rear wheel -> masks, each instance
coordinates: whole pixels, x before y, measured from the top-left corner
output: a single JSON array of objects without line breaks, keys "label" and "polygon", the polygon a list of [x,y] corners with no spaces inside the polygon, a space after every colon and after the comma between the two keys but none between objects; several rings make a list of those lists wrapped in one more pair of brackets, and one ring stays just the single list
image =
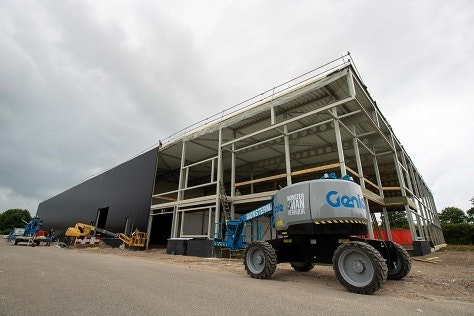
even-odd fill
[{"label": "rear wheel", "polygon": [[371,294],[375,292],[380,288],[382,284],[387,278],[387,268],[385,260],[375,248],[363,242],[352,241],[339,246],[336,250],[333,257],[333,267],[336,275],[340,283],[350,291],[361,294]]},{"label": "rear wheel", "polygon": [[410,272],[411,268],[411,262],[410,257],[407,251],[402,247],[399,244],[393,243],[396,249],[397,254],[397,258],[395,262],[390,264],[390,266],[388,269],[388,279],[393,280],[399,280],[403,278]]},{"label": "rear wheel", "polygon": [[309,262],[290,262],[291,267],[296,271],[301,272],[306,272],[311,270],[315,267],[315,263]]},{"label": "rear wheel", "polygon": [[254,278],[262,279],[266,279],[272,276],[276,269],[277,262],[275,250],[269,243],[265,242],[254,242],[247,248],[245,254],[244,259],[244,263],[247,274]]}]

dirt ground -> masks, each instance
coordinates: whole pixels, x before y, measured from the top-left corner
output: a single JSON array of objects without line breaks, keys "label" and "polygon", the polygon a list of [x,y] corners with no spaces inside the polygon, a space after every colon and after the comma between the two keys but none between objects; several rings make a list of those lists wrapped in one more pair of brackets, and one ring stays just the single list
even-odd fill
[{"label": "dirt ground", "polygon": [[[437,252],[421,257],[412,257],[412,267],[410,273],[403,280],[397,281],[388,280],[376,294],[402,298],[426,300],[435,300],[440,297],[444,298],[469,302],[474,302],[474,251],[455,251],[442,249]],[[186,266],[192,269],[205,269],[225,271],[246,275],[242,259],[238,258],[204,258],[174,255],[167,255],[165,249],[155,249],[140,251],[112,248],[105,245],[99,247],[79,248],[69,249],[69,251],[83,251],[91,253],[103,253],[120,256],[134,257],[176,265]],[[312,271],[304,273],[297,273],[287,264],[278,264],[274,277],[290,278],[299,282],[322,283],[329,286],[342,287],[338,282],[330,265],[318,265]]]}]

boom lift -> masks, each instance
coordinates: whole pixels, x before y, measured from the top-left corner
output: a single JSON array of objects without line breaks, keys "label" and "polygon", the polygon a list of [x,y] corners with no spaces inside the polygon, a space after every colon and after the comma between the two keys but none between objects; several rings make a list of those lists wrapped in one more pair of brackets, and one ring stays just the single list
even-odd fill
[{"label": "boom lift", "polygon": [[118,238],[128,246],[131,247],[145,247],[146,235],[148,235],[144,232],[140,232],[137,228],[130,237],[122,233],[117,234],[91,225],[80,223],[76,223],[74,227],[69,227],[66,232],[65,235],[68,239],[80,237],[87,237],[95,235],[97,233],[103,234],[111,237]]},{"label": "boom lift", "polygon": [[[214,246],[227,247],[233,250],[245,248],[244,263],[246,271],[252,278],[265,279],[272,276],[278,263],[289,262],[295,271],[305,272],[313,269],[316,263],[331,264],[340,283],[350,291],[362,294],[371,294],[378,290],[387,279],[398,280],[406,276],[412,267],[408,253],[399,245],[394,242],[356,237],[367,234],[367,216],[365,204],[360,186],[347,176],[338,179],[332,174],[320,179],[297,183],[281,189],[273,197],[271,202],[243,215],[237,220],[227,220],[226,225],[226,233],[223,240],[214,242]],[[277,230],[277,238],[265,241],[258,241],[248,244],[243,240],[242,233],[247,222],[265,216],[272,216],[272,226]]]},{"label": "boom lift", "polygon": [[112,237],[116,238],[117,234],[91,225],[80,223],[76,223],[74,227],[69,227],[66,231],[65,236],[67,245],[71,245],[74,244],[76,239],[79,238],[81,239],[96,236],[94,235],[98,233],[106,235]]},{"label": "boom lift", "polygon": [[104,234],[113,237],[117,237],[117,234],[97,227],[91,225],[80,223],[76,223],[74,227],[69,227],[66,232],[65,235],[67,237],[80,237],[91,236],[95,234],[96,233]]},{"label": "boom lift", "polygon": [[38,217],[34,217],[28,222],[24,221],[25,225],[24,230],[23,228],[23,233],[12,238],[14,242],[14,245],[16,245],[23,242],[34,247],[35,246],[40,244],[40,241],[46,241],[46,238],[50,237],[42,237],[42,238],[35,236],[41,229],[43,221]]}]

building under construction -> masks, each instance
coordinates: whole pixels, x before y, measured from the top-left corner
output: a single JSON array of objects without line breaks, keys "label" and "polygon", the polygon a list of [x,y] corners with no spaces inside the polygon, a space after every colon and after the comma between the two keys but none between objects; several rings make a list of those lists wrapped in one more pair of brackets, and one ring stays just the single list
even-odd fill
[{"label": "building under construction", "polygon": [[[140,189],[142,203],[127,215],[113,210],[110,202],[101,200],[99,204],[76,205],[76,209],[87,207],[81,214],[92,222],[99,220],[99,210],[107,206],[108,217],[121,217],[111,229],[127,230],[132,226],[148,230],[148,246],[166,241],[169,252],[208,256],[215,255],[212,240],[222,238],[222,223],[267,203],[279,188],[334,172],[339,176],[349,175],[361,185],[367,208],[370,238],[381,236],[379,230],[386,231],[386,238],[392,239],[388,212],[405,212],[414,248],[424,249],[445,243],[438,218],[432,193],[369,93],[349,56],[345,56],[270,90],[183,130],[162,141],[157,148],[144,154],[150,156],[148,172],[156,174],[147,176],[147,184],[133,187],[127,185],[127,178],[121,178],[128,193]],[[64,203],[71,205],[70,190],[40,204],[38,214],[52,218]],[[273,238],[276,233],[271,227],[269,218],[258,219],[258,226],[263,228],[260,235],[255,233],[256,226],[247,226],[249,238]],[[72,189],[78,191],[97,191],[88,189],[93,178]],[[63,212],[71,224],[81,217],[73,211]],[[136,216],[149,219],[145,228],[142,220],[133,222]],[[99,176],[105,177],[120,166]],[[103,186],[99,191],[114,190]]]}]

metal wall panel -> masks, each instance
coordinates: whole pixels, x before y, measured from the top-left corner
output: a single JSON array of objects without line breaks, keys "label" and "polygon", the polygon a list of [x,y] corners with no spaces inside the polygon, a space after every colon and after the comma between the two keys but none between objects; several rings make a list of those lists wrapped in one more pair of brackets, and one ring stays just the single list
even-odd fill
[{"label": "metal wall panel", "polygon": [[115,232],[123,232],[128,216],[132,219],[133,228],[137,228],[146,232],[154,183],[157,160],[158,148],[154,148],[118,166],[88,180],[39,204],[37,213],[42,219],[44,229],[54,228],[58,231],[62,231],[78,222],[89,224],[95,222],[98,209],[109,207],[105,229]]}]

